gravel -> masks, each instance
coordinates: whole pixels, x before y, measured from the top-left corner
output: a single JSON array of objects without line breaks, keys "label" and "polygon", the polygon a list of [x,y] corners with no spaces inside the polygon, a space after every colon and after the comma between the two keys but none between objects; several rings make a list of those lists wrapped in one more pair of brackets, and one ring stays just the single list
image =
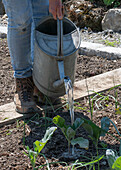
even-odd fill
[{"label": "gravel", "polygon": [[8,22],[8,19],[6,14],[4,15],[0,15],[0,26],[7,26]]},{"label": "gravel", "polygon": [[81,34],[81,40],[87,42],[98,43],[108,46],[117,47],[121,47],[121,34],[117,32],[115,32],[112,30],[105,30],[101,32],[94,32],[92,31],[88,28],[89,29],[85,28],[80,30]]}]

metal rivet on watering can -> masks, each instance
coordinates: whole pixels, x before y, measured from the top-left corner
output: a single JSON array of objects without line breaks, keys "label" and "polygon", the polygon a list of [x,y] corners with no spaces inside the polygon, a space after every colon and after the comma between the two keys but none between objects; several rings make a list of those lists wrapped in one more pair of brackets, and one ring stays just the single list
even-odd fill
[{"label": "metal rivet on watering can", "polygon": [[35,84],[41,92],[48,96],[53,97],[57,97],[61,96],[65,94],[65,89],[63,80],[65,76],[68,76],[71,80],[73,85],[74,82],[75,74],[78,49],[80,45],[80,36],[78,28],[77,28],[73,22],[68,19],[64,17],[63,20],[54,20],[52,16],[47,16],[43,18],[35,29],[35,43],[34,56],[33,75],[33,79]]}]

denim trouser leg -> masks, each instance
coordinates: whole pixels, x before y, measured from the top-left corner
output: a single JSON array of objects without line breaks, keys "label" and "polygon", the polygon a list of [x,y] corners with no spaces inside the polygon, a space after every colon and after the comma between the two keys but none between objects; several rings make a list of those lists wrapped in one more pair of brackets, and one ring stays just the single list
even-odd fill
[{"label": "denim trouser leg", "polygon": [[34,29],[39,22],[43,16],[45,16],[49,15],[49,0],[31,0],[32,4],[32,14],[33,12],[32,21],[33,21],[32,23],[32,27],[31,42],[31,57],[33,63],[34,51]]},{"label": "denim trouser leg", "polygon": [[[36,24],[32,24],[33,18],[34,20],[38,20],[43,16],[48,15],[48,0],[3,0],[3,1],[7,15],[8,15],[8,45],[11,57],[11,60],[14,71],[14,76],[17,78],[21,78],[28,77],[32,75],[32,60],[33,56],[30,55],[32,54],[33,55],[33,39],[34,41],[33,33],[31,37],[31,28],[34,30],[34,25]],[[31,42],[32,39],[32,44]],[[32,50],[31,48],[32,46]]]}]

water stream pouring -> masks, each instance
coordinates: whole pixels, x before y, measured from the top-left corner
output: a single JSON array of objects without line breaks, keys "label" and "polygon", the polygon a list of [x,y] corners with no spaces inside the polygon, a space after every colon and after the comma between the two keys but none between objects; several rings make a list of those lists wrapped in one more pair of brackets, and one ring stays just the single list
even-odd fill
[{"label": "water stream pouring", "polygon": [[35,84],[40,91],[44,94],[50,97],[59,97],[65,95],[65,88],[64,77],[69,77],[73,85],[74,82],[76,65],[78,51],[80,44],[80,36],[79,31],[75,24],[68,19],[64,17],[62,22],[58,20],[58,21],[54,20],[52,16],[45,16],[40,22],[35,29],[35,41],[34,56],[33,75],[33,79]]},{"label": "water stream pouring", "polygon": [[72,126],[74,122],[74,106],[73,93],[73,88],[71,80],[67,77],[65,77],[64,80],[67,97],[67,100],[70,112],[71,122]]}]

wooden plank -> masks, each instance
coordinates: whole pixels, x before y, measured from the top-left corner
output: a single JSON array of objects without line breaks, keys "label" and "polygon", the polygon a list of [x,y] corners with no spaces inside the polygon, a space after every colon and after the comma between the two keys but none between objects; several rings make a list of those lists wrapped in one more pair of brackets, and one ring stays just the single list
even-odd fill
[{"label": "wooden plank", "polygon": [[[121,68],[119,69],[118,69],[102,74],[76,82],[75,81],[74,88],[74,100],[78,100],[85,96],[88,96],[88,92],[87,92],[89,89],[89,93],[90,95],[96,92],[99,92],[110,88],[115,86],[116,85],[120,85],[121,83]],[[16,121],[17,119],[21,119],[25,118],[33,116],[31,115],[33,114],[28,114],[24,115],[20,114],[15,111],[15,106],[13,102],[12,103],[6,104],[2,106],[0,106],[0,126],[6,125]],[[44,106],[39,108],[41,113],[43,110],[52,110],[52,107],[49,106]],[[57,105],[53,106],[54,110],[55,109],[61,106],[65,103],[66,98],[66,94],[65,96],[61,98],[64,98],[65,100],[63,100],[63,101],[61,105]],[[87,88],[88,86],[88,90]]]},{"label": "wooden plank", "polygon": [[112,71],[111,71],[89,78],[76,82],[74,86],[74,100],[77,100],[85,96],[88,96],[88,89],[90,95],[95,93],[96,92],[100,92],[111,88],[115,86],[116,85],[120,85],[121,83],[121,68],[117,69],[116,69]]},{"label": "wooden plank", "polygon": [[26,118],[32,116],[30,115],[24,115],[20,114],[15,111],[15,106],[13,101],[12,103],[10,103],[0,106],[0,127],[4,125],[9,124],[14,122],[18,119],[23,119],[25,116]]},{"label": "wooden plank", "polygon": [[[33,114],[20,114],[15,111],[15,106],[14,102],[13,102],[0,106],[0,127],[14,122],[17,120],[20,120],[25,118],[29,118],[35,115]],[[53,109],[52,106],[47,106],[39,107],[39,109],[37,113],[39,113],[39,115],[42,111],[47,110],[52,110],[58,108],[62,106],[64,102],[64,100],[62,104],[60,104],[53,106]]]}]

